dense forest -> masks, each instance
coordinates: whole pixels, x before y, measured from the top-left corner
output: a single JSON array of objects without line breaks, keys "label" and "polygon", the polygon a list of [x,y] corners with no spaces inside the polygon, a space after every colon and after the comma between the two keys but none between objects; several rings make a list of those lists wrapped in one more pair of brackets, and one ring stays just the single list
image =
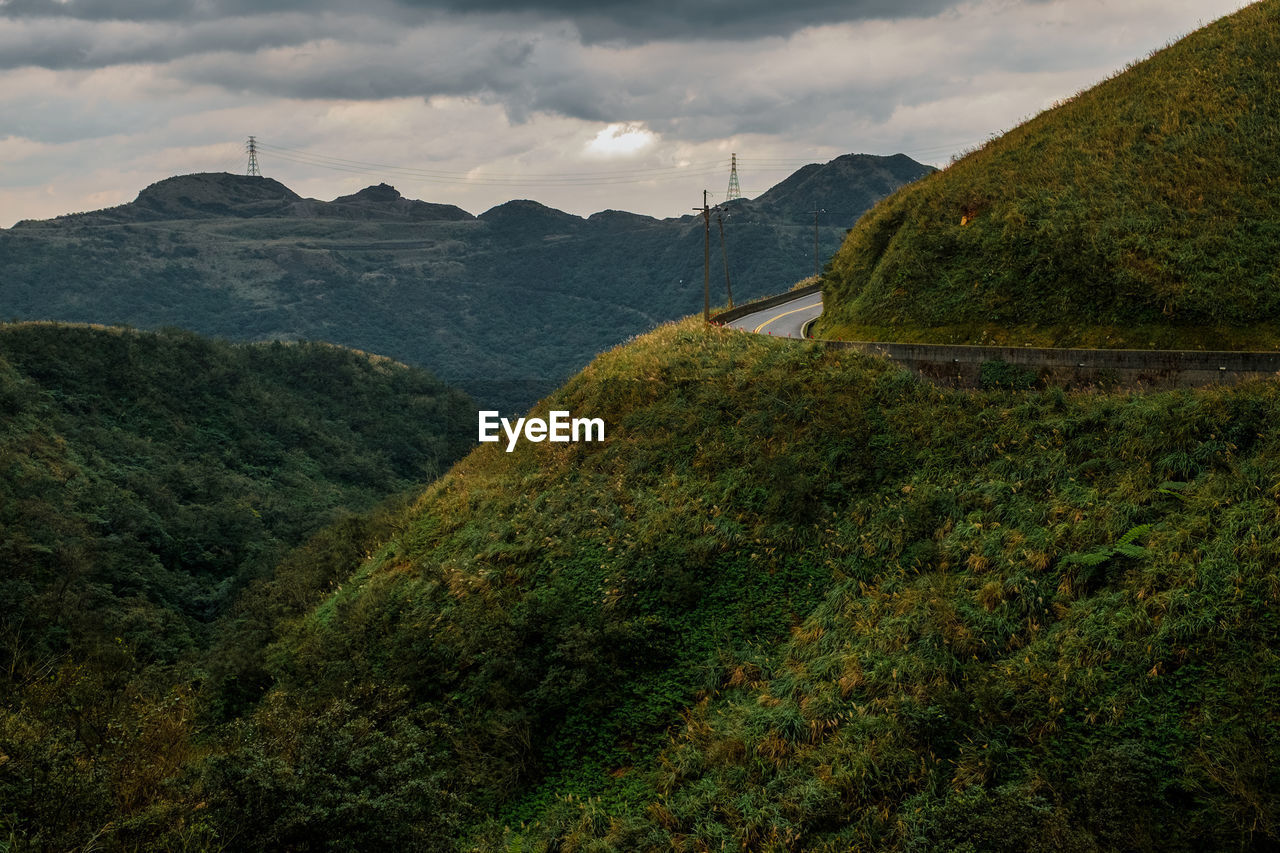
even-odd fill
[{"label": "dense forest", "polygon": [[[454,207],[407,200],[384,184],[329,202],[303,199],[273,179],[209,173],[169,178],[143,190],[136,201],[116,208],[0,229],[0,299],[6,318],[124,323],[144,328],[175,326],[238,340],[323,339],[425,367],[487,406],[520,412],[558,386],[599,352],[639,333],[702,308],[704,222],[699,215],[664,220],[613,210],[581,218],[525,200],[508,202],[476,216]],[[829,163],[805,167],[758,198],[727,202],[711,222],[713,300],[726,302],[723,259],[727,258],[737,299],[764,296],[814,270],[814,209],[823,208],[818,224],[821,259],[830,256],[861,213],[893,190],[933,170],[904,156],[847,155]],[[719,246],[722,213],[725,250]]]},{"label": "dense forest", "polygon": [[[325,344],[229,345],[182,332],[142,333],[126,329],[20,324],[0,327],[0,703],[0,844],[9,849],[69,849],[114,841],[133,821],[143,820],[170,773],[194,753],[189,734],[199,715],[211,713],[196,697],[225,680],[226,656],[209,654],[235,616],[232,606],[247,588],[280,580],[275,568],[286,554],[325,527],[357,532],[370,522],[354,520],[395,495],[435,478],[471,446],[474,407],[470,400],[419,369]],[[323,591],[334,578],[294,572],[294,581],[273,602],[276,610]],[[222,689],[230,702],[253,685],[245,682]]]}]

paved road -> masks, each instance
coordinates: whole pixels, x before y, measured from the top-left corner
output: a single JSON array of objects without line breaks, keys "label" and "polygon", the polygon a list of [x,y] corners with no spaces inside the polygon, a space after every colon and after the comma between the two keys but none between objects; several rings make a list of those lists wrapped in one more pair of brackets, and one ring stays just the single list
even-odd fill
[{"label": "paved road", "polygon": [[812,293],[801,296],[794,300],[750,314],[729,322],[728,325],[748,331],[776,336],[801,338],[803,324],[822,314],[822,300],[821,293]]}]

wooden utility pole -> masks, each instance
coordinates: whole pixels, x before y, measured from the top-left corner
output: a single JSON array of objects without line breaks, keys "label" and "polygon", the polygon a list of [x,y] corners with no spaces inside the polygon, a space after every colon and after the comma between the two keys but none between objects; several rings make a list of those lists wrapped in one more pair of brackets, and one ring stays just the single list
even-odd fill
[{"label": "wooden utility pole", "polygon": [[695,211],[701,210],[704,220],[704,322],[709,323],[710,313],[709,278],[709,209],[707,201],[708,190],[703,191],[704,201],[702,208],[694,208]]},{"label": "wooden utility pole", "polygon": [[723,211],[717,210],[717,216],[722,254],[726,283],[726,288],[728,299],[728,305],[731,310],[734,307],[725,240],[723,222],[724,218]]},{"label": "wooden utility pole", "polygon": [[814,278],[820,277],[819,258],[819,243],[818,220],[818,215],[826,210],[824,209],[816,209],[812,211],[814,218]]}]

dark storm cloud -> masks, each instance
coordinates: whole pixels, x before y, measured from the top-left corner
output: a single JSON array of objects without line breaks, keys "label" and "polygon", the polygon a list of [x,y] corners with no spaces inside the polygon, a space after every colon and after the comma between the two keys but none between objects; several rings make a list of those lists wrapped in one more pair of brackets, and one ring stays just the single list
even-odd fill
[{"label": "dark storm cloud", "polygon": [[263,59],[249,65],[236,55],[222,53],[189,58],[172,64],[169,70],[176,78],[194,83],[211,84],[227,89],[290,98],[367,100],[444,95],[493,95],[518,91],[530,83],[524,67],[533,51],[531,42],[513,36],[449,30],[442,32],[420,31],[393,45],[331,45],[309,57],[291,56],[276,62]]},{"label": "dark storm cloud", "polygon": [[245,0],[0,0],[0,16],[15,18],[31,17],[72,18],[99,21],[195,21],[286,12],[332,12],[400,17],[424,13],[471,17],[500,15],[574,23],[584,42],[619,41],[638,44],[656,40],[716,39],[729,40],[788,35],[807,26],[873,19],[897,19],[930,16],[957,4],[958,0],[751,0],[662,0],[642,3],[629,0],[378,0],[374,3],[351,0],[267,0],[261,3]]},{"label": "dark storm cloud", "polygon": [[[640,121],[659,132],[697,141],[737,133],[772,133],[812,120],[848,98],[857,101],[857,113],[872,120],[886,118],[912,83],[898,76],[894,89],[872,81],[820,75],[816,57],[787,67],[775,64],[766,76],[751,73],[760,62],[772,63],[790,50],[785,43],[763,43],[748,61],[737,43],[710,43],[691,56],[683,46],[672,42],[626,47],[583,47],[570,32],[519,33],[481,27],[452,18],[448,23],[397,31],[384,25],[363,36],[312,43],[274,55],[259,54],[250,61],[235,51],[214,51],[178,59],[165,66],[164,75],[188,84],[211,85],[228,91],[304,100],[380,100],[409,97],[460,96],[502,106],[510,121],[521,123],[540,113],[596,122]],[[845,50],[839,39],[827,38],[823,51]],[[902,58],[903,65],[912,69],[917,63]]]},{"label": "dark storm cloud", "polygon": [[[133,64],[158,64],[156,79],[220,88],[224,91],[303,100],[381,100],[410,97],[459,96],[501,106],[512,122],[521,123],[540,113],[594,122],[643,121],[659,132],[697,140],[735,133],[773,133],[822,113],[825,99],[857,95],[860,115],[885,117],[897,101],[889,91],[866,91],[859,79],[828,88],[834,67],[810,61],[800,67],[774,68],[763,80],[750,71],[787,48],[788,39],[807,39],[798,29],[826,22],[892,17],[920,22],[958,0],[792,0],[757,0],[641,3],[601,0],[361,0],[315,0],[301,13],[302,0],[0,0],[0,68],[92,69]],[[683,42],[684,35],[705,39],[694,51]],[[852,48],[864,52],[865,46],[827,46],[825,55]]]},{"label": "dark storm cloud", "polygon": [[197,21],[288,11],[324,10],[341,4],[312,3],[301,0],[273,0],[267,3],[254,4],[238,0],[137,0],[3,0],[0,4],[0,16],[11,18],[42,18],[77,19],[93,21]]},{"label": "dark storm cloud", "polygon": [[930,16],[956,4],[957,0],[795,0],[786,3],[775,0],[665,0],[641,3],[633,0],[452,0],[402,0],[409,6],[461,14],[512,13],[574,22],[586,42],[617,40],[634,43],[655,40],[702,38],[736,40],[774,35],[782,37],[808,26],[869,19],[892,19]]},{"label": "dark storm cloud", "polygon": [[31,66],[57,70],[102,68],[122,64],[163,63],[191,55],[212,52],[254,53],[261,50],[302,44],[318,38],[352,37],[350,21],[319,20],[298,16],[278,15],[254,20],[236,18],[180,25],[175,23],[95,22],[80,20],[53,20],[42,18],[10,22],[8,26],[0,26],[0,69]]}]

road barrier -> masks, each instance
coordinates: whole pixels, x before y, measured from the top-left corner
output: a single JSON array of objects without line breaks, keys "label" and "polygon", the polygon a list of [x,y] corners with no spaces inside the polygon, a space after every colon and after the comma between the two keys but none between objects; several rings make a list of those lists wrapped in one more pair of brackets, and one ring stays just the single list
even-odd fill
[{"label": "road barrier", "polygon": [[777,295],[742,304],[728,310],[712,316],[709,321],[714,324],[723,325],[760,310],[770,308],[816,292],[820,292],[822,283],[816,283]]},{"label": "road barrier", "polygon": [[[1228,384],[1251,378],[1280,374],[1280,351],[1258,352],[1109,349],[1073,349],[910,343],[842,341],[809,339],[812,343],[834,349],[853,349],[890,359],[917,374],[936,383],[954,387],[981,387],[985,366],[1015,365],[1014,371],[987,369],[987,378],[1017,376],[1027,384],[1069,387],[1134,387],[1165,388]],[[814,285],[738,307],[713,317],[712,321],[722,324],[819,290],[821,285]]]}]

